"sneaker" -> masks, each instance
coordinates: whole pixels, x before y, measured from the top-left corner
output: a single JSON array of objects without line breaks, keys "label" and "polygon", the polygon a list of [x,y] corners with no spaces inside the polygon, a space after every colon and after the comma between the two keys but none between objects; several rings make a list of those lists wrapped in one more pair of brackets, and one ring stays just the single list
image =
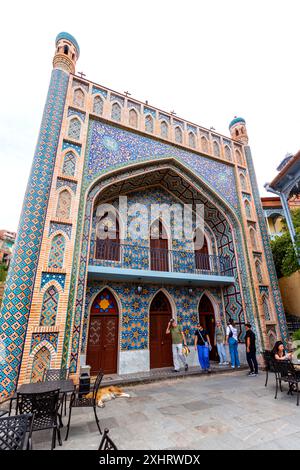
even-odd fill
[{"label": "sneaker", "polygon": [[180,370],[172,369],[173,374],[174,373],[178,373],[179,371]]},{"label": "sneaker", "polygon": [[223,365],[224,363],[223,362],[219,362],[219,366]]},{"label": "sneaker", "polygon": [[248,375],[251,377],[255,377],[258,375],[254,372]]},{"label": "sneaker", "polygon": [[248,372],[247,376],[250,376],[254,374],[254,372],[250,372],[252,371]]},{"label": "sneaker", "polygon": [[236,368],[234,367],[236,366],[231,366],[232,369]]},{"label": "sneaker", "polygon": [[188,364],[185,364],[185,366],[184,370],[187,371],[188,371]]},{"label": "sneaker", "polygon": [[238,368],[242,367],[240,366],[240,365],[236,367]]},{"label": "sneaker", "polygon": [[229,365],[229,361],[228,363],[227,361],[222,364],[224,365]]}]

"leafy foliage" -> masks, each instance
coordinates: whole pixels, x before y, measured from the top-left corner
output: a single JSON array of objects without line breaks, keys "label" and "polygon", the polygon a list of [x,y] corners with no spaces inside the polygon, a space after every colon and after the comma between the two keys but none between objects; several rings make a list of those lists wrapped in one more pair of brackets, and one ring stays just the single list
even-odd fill
[{"label": "leafy foliage", "polygon": [[4,282],[6,279],[8,269],[7,268],[5,264],[0,264],[0,282]]}]

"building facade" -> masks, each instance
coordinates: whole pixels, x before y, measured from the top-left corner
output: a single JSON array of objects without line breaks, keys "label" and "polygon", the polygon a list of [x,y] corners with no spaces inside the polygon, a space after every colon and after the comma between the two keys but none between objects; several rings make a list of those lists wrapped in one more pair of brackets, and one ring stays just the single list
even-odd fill
[{"label": "building facade", "polygon": [[[182,326],[190,343],[193,339],[193,332],[199,319],[213,334],[215,321],[219,318],[225,325],[230,317],[236,321],[241,343],[245,335],[244,323],[250,321],[257,335],[260,349],[269,347],[277,337],[287,341],[287,330],[263,212],[259,195],[244,118],[235,118],[230,124],[230,137],[221,135],[76,75],[75,69],[80,47],[71,35],[62,33],[57,36],[52,74],[38,141],[3,300],[0,323],[2,344],[1,379],[1,396],[12,393],[18,383],[40,380],[45,368],[69,368],[73,378],[78,379],[81,365],[90,364],[92,375],[102,367],[106,373],[127,373],[168,366],[172,363],[170,343],[165,334],[166,324],[172,315]],[[190,208],[192,237],[175,237],[176,223],[172,215],[169,225],[160,211],[152,218],[147,215],[158,204],[184,211],[185,203]],[[196,206],[204,208],[203,244],[197,244]],[[112,231],[113,238],[105,239],[101,234]],[[126,201],[127,210],[125,215],[121,201]],[[135,227],[134,237],[128,226]]]},{"label": "building facade", "polygon": [[10,232],[6,230],[0,230],[0,264],[4,264],[7,268],[9,266],[10,260],[12,256],[13,247],[15,242],[16,234],[15,232]]}]

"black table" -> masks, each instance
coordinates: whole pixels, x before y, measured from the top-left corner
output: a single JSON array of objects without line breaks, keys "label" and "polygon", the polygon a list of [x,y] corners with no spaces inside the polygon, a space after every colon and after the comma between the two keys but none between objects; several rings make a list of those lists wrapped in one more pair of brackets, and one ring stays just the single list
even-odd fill
[{"label": "black table", "polygon": [[65,380],[48,381],[32,383],[23,384],[18,388],[17,393],[28,393],[30,394],[35,393],[39,393],[48,392],[59,389],[62,394],[74,392],[75,387],[73,382],[70,378]]},{"label": "black table", "polygon": [[8,410],[0,409],[0,417],[2,417],[6,415],[7,413],[8,415]]}]

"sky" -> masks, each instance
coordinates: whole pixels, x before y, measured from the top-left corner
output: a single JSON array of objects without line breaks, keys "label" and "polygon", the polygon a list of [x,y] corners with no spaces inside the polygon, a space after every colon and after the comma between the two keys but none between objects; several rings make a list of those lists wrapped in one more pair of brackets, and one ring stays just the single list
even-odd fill
[{"label": "sky", "polygon": [[175,110],[177,116],[208,128],[212,126],[220,133],[229,135],[228,124],[235,115],[246,118],[248,134],[261,195],[272,195],[265,192],[263,185],[275,177],[277,167],[287,152],[295,153],[300,148],[299,40],[300,0],[242,0],[152,0],[148,2],[137,0],[87,0],[83,1],[55,0],[17,0],[1,4],[0,48],[1,52],[0,99],[0,229],[17,230],[22,205],[36,144],[50,78],[56,35],[63,30],[75,36],[79,44],[81,52],[76,72],[84,72],[87,79],[120,92],[129,91],[132,97],[167,111]]}]

